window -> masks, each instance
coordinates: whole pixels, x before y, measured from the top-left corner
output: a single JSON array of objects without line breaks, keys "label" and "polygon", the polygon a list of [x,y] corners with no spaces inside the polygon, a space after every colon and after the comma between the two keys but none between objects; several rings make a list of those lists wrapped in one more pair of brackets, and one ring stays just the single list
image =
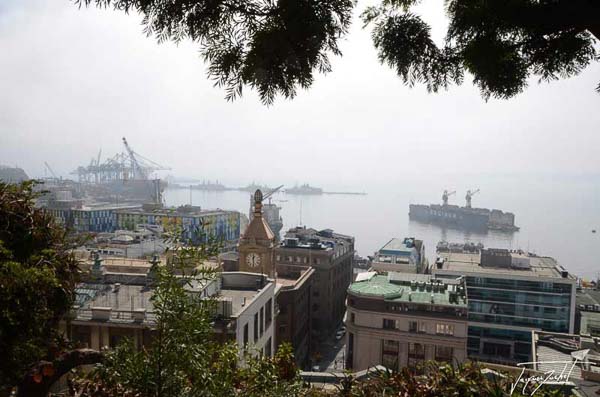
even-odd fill
[{"label": "window", "polygon": [[268,328],[272,321],[272,299],[269,299],[266,305],[266,316],[265,323],[266,321],[265,328]]},{"label": "window", "polygon": [[269,338],[265,347],[265,354],[267,357],[271,357],[272,353],[272,350],[271,343],[272,345],[271,338]]},{"label": "window", "polygon": [[427,327],[425,322],[419,322],[419,333],[426,333],[427,331]]},{"label": "window", "polygon": [[243,337],[243,343],[244,347],[248,344],[248,340],[249,330],[248,324],[247,322],[244,326]]},{"label": "window", "polygon": [[260,310],[260,325],[259,323],[260,329],[260,336],[262,337],[264,330],[264,307],[261,307]]},{"label": "window", "polygon": [[276,261],[280,262],[279,261],[281,260],[281,256],[280,255],[276,255]]},{"label": "window", "polygon": [[387,319],[383,319],[383,328],[386,329],[396,329],[396,324],[395,320]]},{"label": "window", "polygon": [[399,342],[392,340],[382,340],[382,365],[389,369],[396,370],[398,369]]},{"label": "window", "polygon": [[258,313],[255,313],[254,318],[254,341],[255,343],[258,339],[258,321],[259,321],[258,317]]},{"label": "window", "polygon": [[353,324],[355,323],[355,313],[351,313],[350,317],[352,325]]},{"label": "window", "polygon": [[448,346],[436,346],[435,349],[435,360],[441,362],[452,362],[453,356],[453,348]]},{"label": "window", "polygon": [[440,335],[448,335],[450,336],[454,335],[454,325],[448,324],[442,324],[438,323],[437,325],[436,323],[436,333]]},{"label": "window", "polygon": [[425,356],[425,352],[424,345],[417,343],[409,343],[408,365],[413,367],[418,364],[424,361]]},{"label": "window", "polygon": [[417,322],[415,321],[410,321],[409,324],[409,332],[413,332],[416,333],[417,331]]}]

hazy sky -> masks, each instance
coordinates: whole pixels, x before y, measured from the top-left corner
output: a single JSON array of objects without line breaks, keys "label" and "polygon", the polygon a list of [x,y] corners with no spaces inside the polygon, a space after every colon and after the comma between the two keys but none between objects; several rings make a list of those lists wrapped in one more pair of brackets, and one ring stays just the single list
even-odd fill
[{"label": "hazy sky", "polygon": [[[104,157],[122,150],[121,139],[125,135],[136,151],[172,168],[172,174],[243,183],[254,180],[269,183],[311,182],[316,184],[343,185],[381,183],[399,174],[421,173],[597,173],[600,169],[600,95],[593,90],[600,81],[600,65],[594,65],[576,78],[540,85],[533,79],[528,90],[512,100],[485,102],[470,82],[440,94],[428,94],[423,87],[406,88],[390,69],[379,64],[368,33],[357,22],[341,46],[345,56],[333,59],[333,72],[318,77],[311,90],[301,92],[292,102],[280,99],[271,107],[264,107],[249,90],[243,98],[232,103],[224,101],[225,92],[208,81],[195,43],[161,45],[143,35],[139,17],[109,10],[79,9],[68,0],[0,0],[0,164],[20,165],[32,176],[43,176],[45,160],[59,173],[65,175],[97,154],[100,147]],[[426,19],[433,22],[435,35],[443,35],[444,19],[440,1],[428,1],[421,8]]]}]

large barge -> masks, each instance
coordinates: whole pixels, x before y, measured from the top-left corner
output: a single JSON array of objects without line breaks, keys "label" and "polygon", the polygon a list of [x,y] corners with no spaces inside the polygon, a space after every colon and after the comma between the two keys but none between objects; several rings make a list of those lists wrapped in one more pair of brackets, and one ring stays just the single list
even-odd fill
[{"label": "large barge", "polygon": [[409,218],[413,220],[469,230],[478,231],[497,230],[499,231],[512,232],[520,230],[515,224],[515,217],[513,213],[501,211],[497,209],[477,208],[471,208],[471,197],[479,191],[475,191],[468,191],[466,197],[466,206],[462,207],[448,204],[448,197],[456,192],[444,191],[442,204],[433,204],[429,205],[413,204],[409,204]]}]

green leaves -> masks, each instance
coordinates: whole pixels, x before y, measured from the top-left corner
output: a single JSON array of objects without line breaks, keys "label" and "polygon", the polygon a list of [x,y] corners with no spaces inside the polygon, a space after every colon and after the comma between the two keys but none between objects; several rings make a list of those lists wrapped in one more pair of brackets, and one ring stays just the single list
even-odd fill
[{"label": "green leaves", "polygon": [[571,1],[538,2],[527,0],[446,0],[446,7],[450,22],[444,46],[440,49],[431,39],[428,24],[409,10],[417,1],[384,0],[382,6],[369,8],[361,15],[365,25],[373,25],[373,42],[378,51],[379,60],[394,69],[407,85],[412,86],[417,83],[424,83],[429,91],[435,92],[453,83],[460,84],[463,80],[464,71],[468,71],[485,99],[492,97],[508,99],[523,91],[530,76],[535,75],[546,81],[574,76],[598,58],[591,35],[586,31],[590,17],[584,10],[587,3],[589,13],[600,18],[600,8],[588,2],[575,4]]},{"label": "green leaves", "polygon": [[429,91],[437,92],[441,88],[447,88],[450,83],[458,83],[462,82],[463,74],[459,60],[453,48],[449,46],[439,49],[431,38],[429,26],[419,17],[410,13],[398,14],[385,9],[368,8],[362,15],[364,25],[373,24],[372,38],[378,53],[379,60],[394,69],[402,79],[404,83],[412,87],[417,83],[425,83]]},{"label": "green leaves", "polygon": [[34,180],[17,185],[0,183],[0,358],[0,391],[18,383],[33,364],[43,358],[52,359],[58,345],[62,343],[58,333],[58,322],[71,309],[74,288],[77,278],[78,264],[70,251],[73,246],[63,229],[55,225],[51,216],[35,206]]},{"label": "green leaves", "polygon": [[354,4],[353,0],[250,0],[94,0],[75,0],[76,4],[86,6],[93,4],[99,7],[112,7],[126,12],[137,11],[143,15],[144,32],[149,36],[155,37],[159,42],[189,39],[199,43],[202,56],[208,64],[208,76],[226,90],[226,99],[231,100],[240,96],[245,85],[256,89],[263,103],[270,105],[278,94],[286,98],[294,98],[298,88],[309,88],[313,81],[315,72],[324,73],[330,71],[329,56],[341,54],[336,42],[347,33]]}]

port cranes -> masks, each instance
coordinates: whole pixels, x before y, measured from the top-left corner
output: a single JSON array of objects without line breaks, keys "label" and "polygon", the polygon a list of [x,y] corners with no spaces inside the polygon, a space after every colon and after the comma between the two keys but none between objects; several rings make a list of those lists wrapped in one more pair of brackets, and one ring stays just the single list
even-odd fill
[{"label": "port cranes", "polygon": [[466,208],[472,208],[471,202],[472,198],[475,194],[479,193],[480,189],[477,189],[472,191],[470,190],[467,191],[465,199],[466,199]]},{"label": "port cranes", "polygon": [[267,194],[263,195],[263,201],[268,198],[270,203],[270,198],[278,191],[282,188],[283,188],[284,185],[280,185],[269,192]]},{"label": "port cranes", "polygon": [[457,192],[456,191],[448,192],[448,190],[444,190],[442,197],[444,207],[448,205],[448,200],[449,196],[453,195]]},{"label": "port cranes", "polygon": [[57,180],[59,179],[57,175],[53,170],[49,164],[47,163],[49,162],[44,161],[45,166],[48,171],[49,171],[53,178]]},{"label": "port cranes", "polygon": [[148,180],[151,173],[155,171],[166,170],[170,169],[159,164],[145,157],[134,151],[127,141],[123,136],[123,143],[125,148],[124,152],[118,153],[114,156],[105,160],[100,164],[101,150],[97,157],[92,159],[88,166],[80,166],[70,174],[78,175],[79,182],[88,183],[100,183],[133,180]]}]

